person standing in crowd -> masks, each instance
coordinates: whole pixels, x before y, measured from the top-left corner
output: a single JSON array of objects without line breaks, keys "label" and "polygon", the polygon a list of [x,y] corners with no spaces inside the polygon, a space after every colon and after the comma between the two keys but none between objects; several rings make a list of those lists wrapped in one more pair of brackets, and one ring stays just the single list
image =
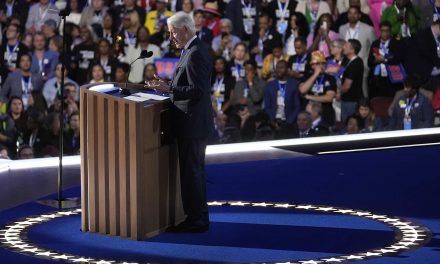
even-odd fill
[{"label": "person standing in crowd", "polygon": [[[109,11],[113,14],[114,20],[116,25],[121,25],[122,21],[126,14],[131,12],[135,12],[138,14],[139,20],[140,25],[146,25],[147,21],[145,10],[141,7],[137,5],[136,0],[123,0],[123,4],[121,5],[117,5]],[[166,1],[164,0],[156,0],[156,7],[157,9],[161,8],[160,3],[162,3]]]},{"label": "person standing in crowd", "polygon": [[104,67],[100,64],[95,64],[93,65],[92,65],[90,74],[88,75],[91,77],[89,83],[92,84],[97,83],[101,83],[105,81],[104,79],[105,77],[105,72]]},{"label": "person standing in crowd", "polygon": [[153,34],[159,31],[161,28],[162,23],[161,20],[165,18],[171,17],[174,13],[167,9],[167,1],[165,0],[157,0],[155,1],[156,5],[156,10],[149,11],[147,14],[145,21],[145,27],[149,29],[150,34]]},{"label": "person standing in crowd", "polygon": [[239,80],[235,85],[234,92],[230,103],[234,106],[241,105],[247,106],[247,110],[250,115],[254,116],[259,112],[263,110],[263,100],[266,82],[259,77],[257,73],[257,67],[254,61],[249,60],[244,63],[244,70],[243,70],[245,74],[244,78]]},{"label": "person standing in crowd", "polygon": [[288,27],[285,34],[283,37],[284,51],[288,56],[292,56],[296,54],[295,47],[294,43],[297,37],[301,37],[306,38],[309,34],[309,27],[306,19],[304,15],[298,12],[295,12],[290,15]]},{"label": "person standing in crowd", "polygon": [[347,42],[343,39],[337,39],[333,41],[330,47],[330,53],[331,55],[326,58],[326,67],[325,72],[328,74],[332,75],[336,80],[337,87],[340,88],[340,87],[342,83],[342,75],[345,69],[344,69],[343,65],[344,65],[348,62],[346,58],[343,54],[343,50],[344,44]]},{"label": "person standing in crowd", "polygon": [[[47,80],[44,85],[43,90],[42,92],[48,107],[52,105],[57,94],[60,94],[61,81],[62,71],[61,73],[62,64],[58,63],[55,70],[55,76]],[[65,69],[65,83],[73,83],[76,87],[78,91],[80,89],[79,88],[78,84],[66,76],[68,75],[68,69]],[[79,92],[76,96],[77,99],[79,99]]]},{"label": "person standing in crowd", "polygon": [[232,58],[233,59],[228,62],[228,67],[230,70],[232,75],[235,79],[237,81],[245,77],[244,65],[246,58],[249,57],[247,53],[247,47],[245,43],[241,42],[234,46],[232,57]]},{"label": "person standing in crowd", "polygon": [[345,38],[345,40],[354,39],[358,40],[361,44],[361,49],[357,54],[362,60],[364,64],[363,83],[363,93],[364,97],[368,97],[368,84],[367,86],[368,68],[367,62],[368,60],[369,48],[375,39],[374,30],[372,27],[360,21],[360,11],[359,7],[355,6],[351,6],[348,11],[348,23],[340,27],[339,32],[341,37]]},{"label": "person standing in crowd", "polygon": [[33,73],[29,70],[31,70],[32,58],[30,54],[23,54],[20,58],[19,66],[20,64],[19,70],[13,73],[10,73],[0,91],[0,96],[3,100],[7,101],[14,96],[22,98],[24,107],[26,110],[29,105],[29,100],[31,96],[32,91],[41,91],[43,87],[44,81],[40,74]]},{"label": "person standing in crowd", "polygon": [[395,104],[391,118],[388,127],[389,130],[407,130],[421,128],[428,128],[433,126],[433,111],[430,100],[421,93],[419,92],[420,82],[417,77],[409,76],[404,82],[404,95],[400,97],[397,104]]},{"label": "person standing in crowd", "polygon": [[254,32],[250,45],[251,54],[256,62],[258,67],[262,67],[264,58],[273,51],[274,47],[281,45],[282,41],[281,42],[281,37],[278,33],[272,26],[272,22],[270,18],[267,14],[261,14],[258,19],[259,23],[259,32]]},{"label": "person standing in crowd", "polygon": [[203,10],[205,19],[204,22],[203,26],[206,27],[212,31],[213,37],[217,37],[221,34],[221,30],[220,19],[222,15],[219,11],[218,5],[216,1],[212,2],[205,2]]},{"label": "person standing in crowd", "polygon": [[181,0],[181,10],[176,10],[178,11],[182,11],[191,16],[192,18],[194,9],[194,4],[192,0]]},{"label": "person standing in crowd", "polygon": [[129,49],[135,47],[137,40],[137,32],[141,25],[139,22],[139,17],[137,12],[130,12],[125,15],[123,19],[123,29],[119,33],[117,37],[117,44],[119,51],[119,55],[117,56],[121,61],[126,60],[126,56]]},{"label": "person standing in crowd", "polygon": [[[125,83],[125,82],[127,79],[129,71],[129,64],[127,63],[122,63],[118,62],[115,66],[114,71],[114,77],[113,75],[111,81],[121,83]],[[141,83],[144,84],[143,80]]]},{"label": "person standing in crowd", "polygon": [[320,116],[322,113],[322,123],[329,127],[335,126],[335,114],[334,110],[332,106],[332,102],[336,95],[336,91],[337,87],[335,78],[325,72],[325,67],[326,61],[325,57],[323,53],[319,51],[314,51],[312,54],[310,63],[313,70],[313,74],[304,82],[299,85],[299,90],[301,94],[303,94],[306,100],[314,102],[318,102],[322,104],[322,112],[320,112]]},{"label": "person standing in crowd", "polygon": [[311,70],[310,65],[310,55],[307,51],[306,43],[306,39],[301,37],[297,37],[294,44],[295,46],[296,54],[290,57],[288,61],[289,71],[289,76],[301,82],[306,80],[309,76]]},{"label": "person standing in crowd", "polygon": [[233,25],[233,34],[239,37],[243,41],[249,43],[253,35],[259,31],[258,22],[258,18],[261,11],[261,5],[260,1],[256,0],[231,0],[228,4],[226,8],[226,17],[232,21]]},{"label": "person standing in crowd", "polygon": [[348,17],[348,15],[349,7],[354,6],[358,7],[360,10],[360,21],[368,25],[373,27],[375,25],[374,24],[369,15],[369,14],[364,12],[364,5],[358,0],[349,0],[349,6],[344,10],[346,11],[340,12],[340,13],[335,22],[333,26],[334,26],[334,30],[338,31],[341,26],[349,22]]},{"label": "person standing in crowd", "polygon": [[66,10],[71,13],[66,18],[66,23],[72,23],[76,25],[79,25],[81,20],[82,13],[87,3],[86,0],[69,0],[68,2],[67,0]]},{"label": "person standing in crowd", "polygon": [[182,12],[170,17],[167,21],[172,43],[178,48],[184,49],[170,84],[160,79],[146,83],[148,86],[163,92],[170,92],[172,96],[172,121],[178,146],[180,170],[182,200],[184,211],[187,216],[185,221],[174,227],[167,229],[171,232],[206,232],[209,228],[209,219],[206,192],[205,151],[208,139],[212,135],[214,130],[213,115],[210,92],[210,77],[212,73],[212,60],[206,46],[197,38],[193,18]]},{"label": "person standing in crowd", "polygon": [[82,26],[80,29],[80,33],[82,42],[75,47],[72,52],[72,63],[71,67],[72,69],[71,74],[73,74],[72,80],[73,78],[79,85],[83,85],[87,82],[88,72],[90,67],[92,63],[95,59],[97,52],[97,46],[96,42],[97,38],[96,35],[90,26]]},{"label": "person standing in crowd", "polygon": [[106,39],[107,40],[112,44],[115,42],[115,34],[117,31],[115,23],[114,25],[114,20],[113,16],[109,13],[106,13],[103,18],[103,25],[102,38]]},{"label": "person standing in crowd", "polygon": [[240,38],[232,34],[232,21],[226,18],[224,18],[220,21],[221,27],[221,35],[220,35],[216,37],[212,40],[212,48],[214,52],[217,56],[222,56],[228,61],[230,60],[232,55],[233,49],[237,44],[241,42]]},{"label": "person standing in crowd", "polygon": [[205,26],[204,27],[205,22],[203,21],[205,20],[203,11],[201,10],[195,10],[193,14],[193,18],[195,22],[196,32],[197,37],[209,46],[211,45],[213,38],[213,34],[211,30]]},{"label": "person standing in crowd", "polygon": [[37,32],[34,36],[33,42],[34,50],[32,57],[32,61],[31,72],[38,74],[42,76],[45,81],[55,75],[55,70],[57,63],[58,65],[58,60],[59,54],[51,50],[46,48],[46,39],[43,33]]},{"label": "person standing in crowd", "polygon": [[6,25],[9,17],[15,16],[19,18],[21,25],[25,25],[27,18],[29,9],[29,5],[28,1],[22,0],[5,0],[0,3],[0,26],[4,28]]},{"label": "person standing in crowd", "polygon": [[[337,3],[337,7],[339,14],[341,14],[347,11],[352,4],[353,6],[353,4],[352,0],[338,0]],[[368,0],[357,0],[361,9],[361,11],[367,15],[371,14],[371,10]]]},{"label": "person standing in crowd", "polygon": [[299,92],[298,90],[299,82],[288,75],[288,63],[280,60],[276,66],[276,72],[277,78],[267,83],[264,96],[264,110],[269,116],[275,131],[275,139],[290,138],[294,136],[296,119],[301,107],[299,97]]},{"label": "person standing in crowd", "polygon": [[143,77],[142,77],[144,66],[149,63],[153,63],[155,58],[160,58],[161,56],[160,48],[154,44],[150,43],[150,36],[149,32],[147,28],[142,26],[137,30],[136,37],[136,44],[128,49],[126,60],[127,63],[131,63],[133,61],[137,59],[143,50],[147,50],[153,52],[152,57],[140,59],[133,63],[131,69],[129,82],[133,83],[138,83],[142,81]]},{"label": "person standing in crowd", "polygon": [[339,34],[331,30],[333,25],[333,20],[331,14],[323,14],[318,20],[315,26],[314,32],[309,34],[307,40],[307,44],[309,48],[309,51],[315,51],[317,50],[323,52],[326,57],[329,56],[329,52],[331,44],[331,40],[332,41],[339,38]]},{"label": "person standing in crowd", "polygon": [[406,38],[413,36],[416,32],[418,28],[418,24],[420,20],[420,13],[419,9],[413,6],[410,0],[394,0],[394,5],[390,6],[383,11],[381,21],[388,21],[392,25],[391,32],[392,37],[397,39]]},{"label": "person standing in crowd", "polygon": [[407,57],[404,59],[409,59],[403,65],[408,72],[421,77],[422,82],[427,82],[427,89],[433,92],[440,86],[440,19],[436,19],[431,26],[419,31],[410,44],[408,48],[411,52],[407,52]]},{"label": "person standing in crowd", "polygon": [[95,32],[98,36],[102,36],[103,28],[103,19],[106,14],[107,14],[108,8],[108,7],[104,5],[104,0],[92,0],[91,6],[86,7],[83,11],[81,17],[79,24],[80,26],[89,25],[93,28]]},{"label": "person standing in crowd", "polygon": [[374,41],[371,46],[368,61],[368,65],[370,69],[369,80],[369,98],[373,98],[378,96],[393,97],[397,90],[400,90],[402,87],[400,83],[396,84],[391,82],[389,76],[389,65],[399,66],[401,63],[401,44],[395,39],[391,38],[391,25],[386,21],[380,23],[380,31],[381,33],[380,38]]},{"label": "person standing in crowd", "polygon": [[212,90],[211,88],[212,99],[212,103],[216,114],[221,113],[227,113],[230,108],[230,100],[235,84],[235,80],[232,76],[230,71],[227,67],[227,63],[225,58],[219,56],[214,59],[214,69],[211,81]]},{"label": "person standing in crowd", "polygon": [[93,62],[93,64],[99,64],[104,68],[105,74],[104,80],[106,81],[110,81],[113,77],[115,68],[116,65],[119,61],[113,56],[110,43],[107,39],[103,38],[98,41],[98,51],[96,57]]},{"label": "person standing in crowd", "polygon": [[53,20],[57,23],[55,24],[59,26],[60,22],[59,11],[57,7],[48,0],[41,0],[35,4],[30,7],[25,27],[27,31],[34,32],[41,31],[45,22],[49,20]]},{"label": "person standing in crowd", "polygon": [[341,102],[341,122],[344,124],[347,120],[348,117],[356,112],[357,104],[363,96],[362,90],[364,69],[364,64],[362,60],[358,55],[358,54],[361,49],[361,44],[358,40],[354,39],[349,39],[344,45],[344,55],[347,57],[348,61],[346,65],[344,65],[345,68],[342,79],[342,85],[339,91]]},{"label": "person standing in crowd", "polygon": [[0,60],[2,63],[1,68],[1,72],[0,85],[4,84],[5,81],[9,73],[15,71],[18,66],[21,56],[29,53],[29,49],[19,40],[20,36],[19,26],[15,24],[8,24],[6,31],[6,41],[3,42],[0,47]]},{"label": "person standing in crowd", "polygon": [[331,14],[331,11],[329,6],[327,2],[326,1],[316,0],[303,0],[299,1],[296,7],[296,11],[301,13],[304,14],[307,20],[309,27],[309,28],[312,33],[315,27],[315,24],[320,16],[323,14],[327,13]]},{"label": "person standing in crowd", "polygon": [[289,26],[290,19],[290,15],[295,13],[295,9],[297,4],[297,0],[276,0],[271,2],[270,2],[267,8],[266,9],[269,15],[276,26],[276,28],[279,34],[283,36],[285,35]]}]

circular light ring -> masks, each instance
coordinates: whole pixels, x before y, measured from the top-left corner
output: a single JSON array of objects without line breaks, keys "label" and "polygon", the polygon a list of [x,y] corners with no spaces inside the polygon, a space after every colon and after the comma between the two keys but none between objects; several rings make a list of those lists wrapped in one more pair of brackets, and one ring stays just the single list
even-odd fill
[{"label": "circular light ring", "polygon": [[[392,228],[396,234],[395,240],[391,245],[380,248],[370,249],[367,251],[350,254],[331,257],[306,260],[295,260],[282,262],[284,264],[312,264],[339,263],[347,261],[354,261],[396,255],[409,250],[417,248],[429,242],[431,238],[431,232],[425,227],[401,218],[375,214],[367,211],[325,206],[311,205],[298,205],[286,203],[277,203],[234,201],[215,201],[207,203],[210,206],[226,206],[249,207],[283,208],[293,210],[304,210],[361,217],[382,223]],[[57,260],[72,263],[117,264],[142,264],[151,262],[134,262],[110,260],[83,256],[74,255],[42,248],[28,240],[26,236],[27,230],[33,226],[58,218],[80,214],[82,209],[73,209],[75,210],[62,211],[25,218],[2,227],[0,231],[0,244],[8,249],[19,253],[49,260]],[[281,262],[270,262],[273,263],[281,263]]]}]

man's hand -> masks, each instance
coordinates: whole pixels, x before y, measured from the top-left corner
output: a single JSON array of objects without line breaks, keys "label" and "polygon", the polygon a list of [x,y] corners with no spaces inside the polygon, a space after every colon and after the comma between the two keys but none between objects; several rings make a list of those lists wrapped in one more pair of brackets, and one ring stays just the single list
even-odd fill
[{"label": "man's hand", "polygon": [[152,89],[156,92],[158,91],[163,92],[170,92],[170,86],[161,78],[155,74],[154,77],[155,79],[151,81],[146,81],[146,87]]}]

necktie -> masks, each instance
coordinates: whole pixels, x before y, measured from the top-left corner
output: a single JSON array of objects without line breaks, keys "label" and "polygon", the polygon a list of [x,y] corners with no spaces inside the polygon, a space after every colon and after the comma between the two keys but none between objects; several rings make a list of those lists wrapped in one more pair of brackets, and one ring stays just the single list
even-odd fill
[{"label": "necktie", "polygon": [[181,55],[180,58],[183,58],[184,54],[185,56],[186,51],[187,50],[183,48],[181,51]]}]

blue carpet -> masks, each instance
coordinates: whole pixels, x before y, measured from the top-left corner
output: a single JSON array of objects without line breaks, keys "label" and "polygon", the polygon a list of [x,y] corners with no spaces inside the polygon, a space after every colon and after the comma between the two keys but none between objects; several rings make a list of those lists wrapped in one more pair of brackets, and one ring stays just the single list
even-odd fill
[{"label": "blue carpet", "polygon": [[[334,206],[364,210],[407,218],[428,227],[433,233],[433,239],[424,247],[403,253],[397,256],[373,259],[352,263],[391,264],[440,264],[440,210],[438,210],[440,175],[437,158],[440,154],[439,146],[344,154],[225,164],[208,166],[208,200],[274,201]],[[74,254],[133,260],[145,259],[167,263],[177,263],[182,260],[189,263],[283,261],[288,260],[318,258],[356,252],[389,244],[395,235],[389,227],[377,222],[357,217],[338,215],[310,213],[298,210],[293,211],[282,209],[212,207],[211,212],[212,227],[207,234],[187,235],[163,234],[147,241],[140,242],[79,232],[80,220],[78,216],[62,218],[32,228],[28,233],[29,239],[42,246]],[[0,223],[4,224],[21,217],[49,212],[54,209],[33,203],[29,203],[18,207],[0,212]],[[0,247],[0,263],[49,263],[51,262],[9,252]],[[66,192],[66,196],[78,196],[79,188],[74,188]]]}]

